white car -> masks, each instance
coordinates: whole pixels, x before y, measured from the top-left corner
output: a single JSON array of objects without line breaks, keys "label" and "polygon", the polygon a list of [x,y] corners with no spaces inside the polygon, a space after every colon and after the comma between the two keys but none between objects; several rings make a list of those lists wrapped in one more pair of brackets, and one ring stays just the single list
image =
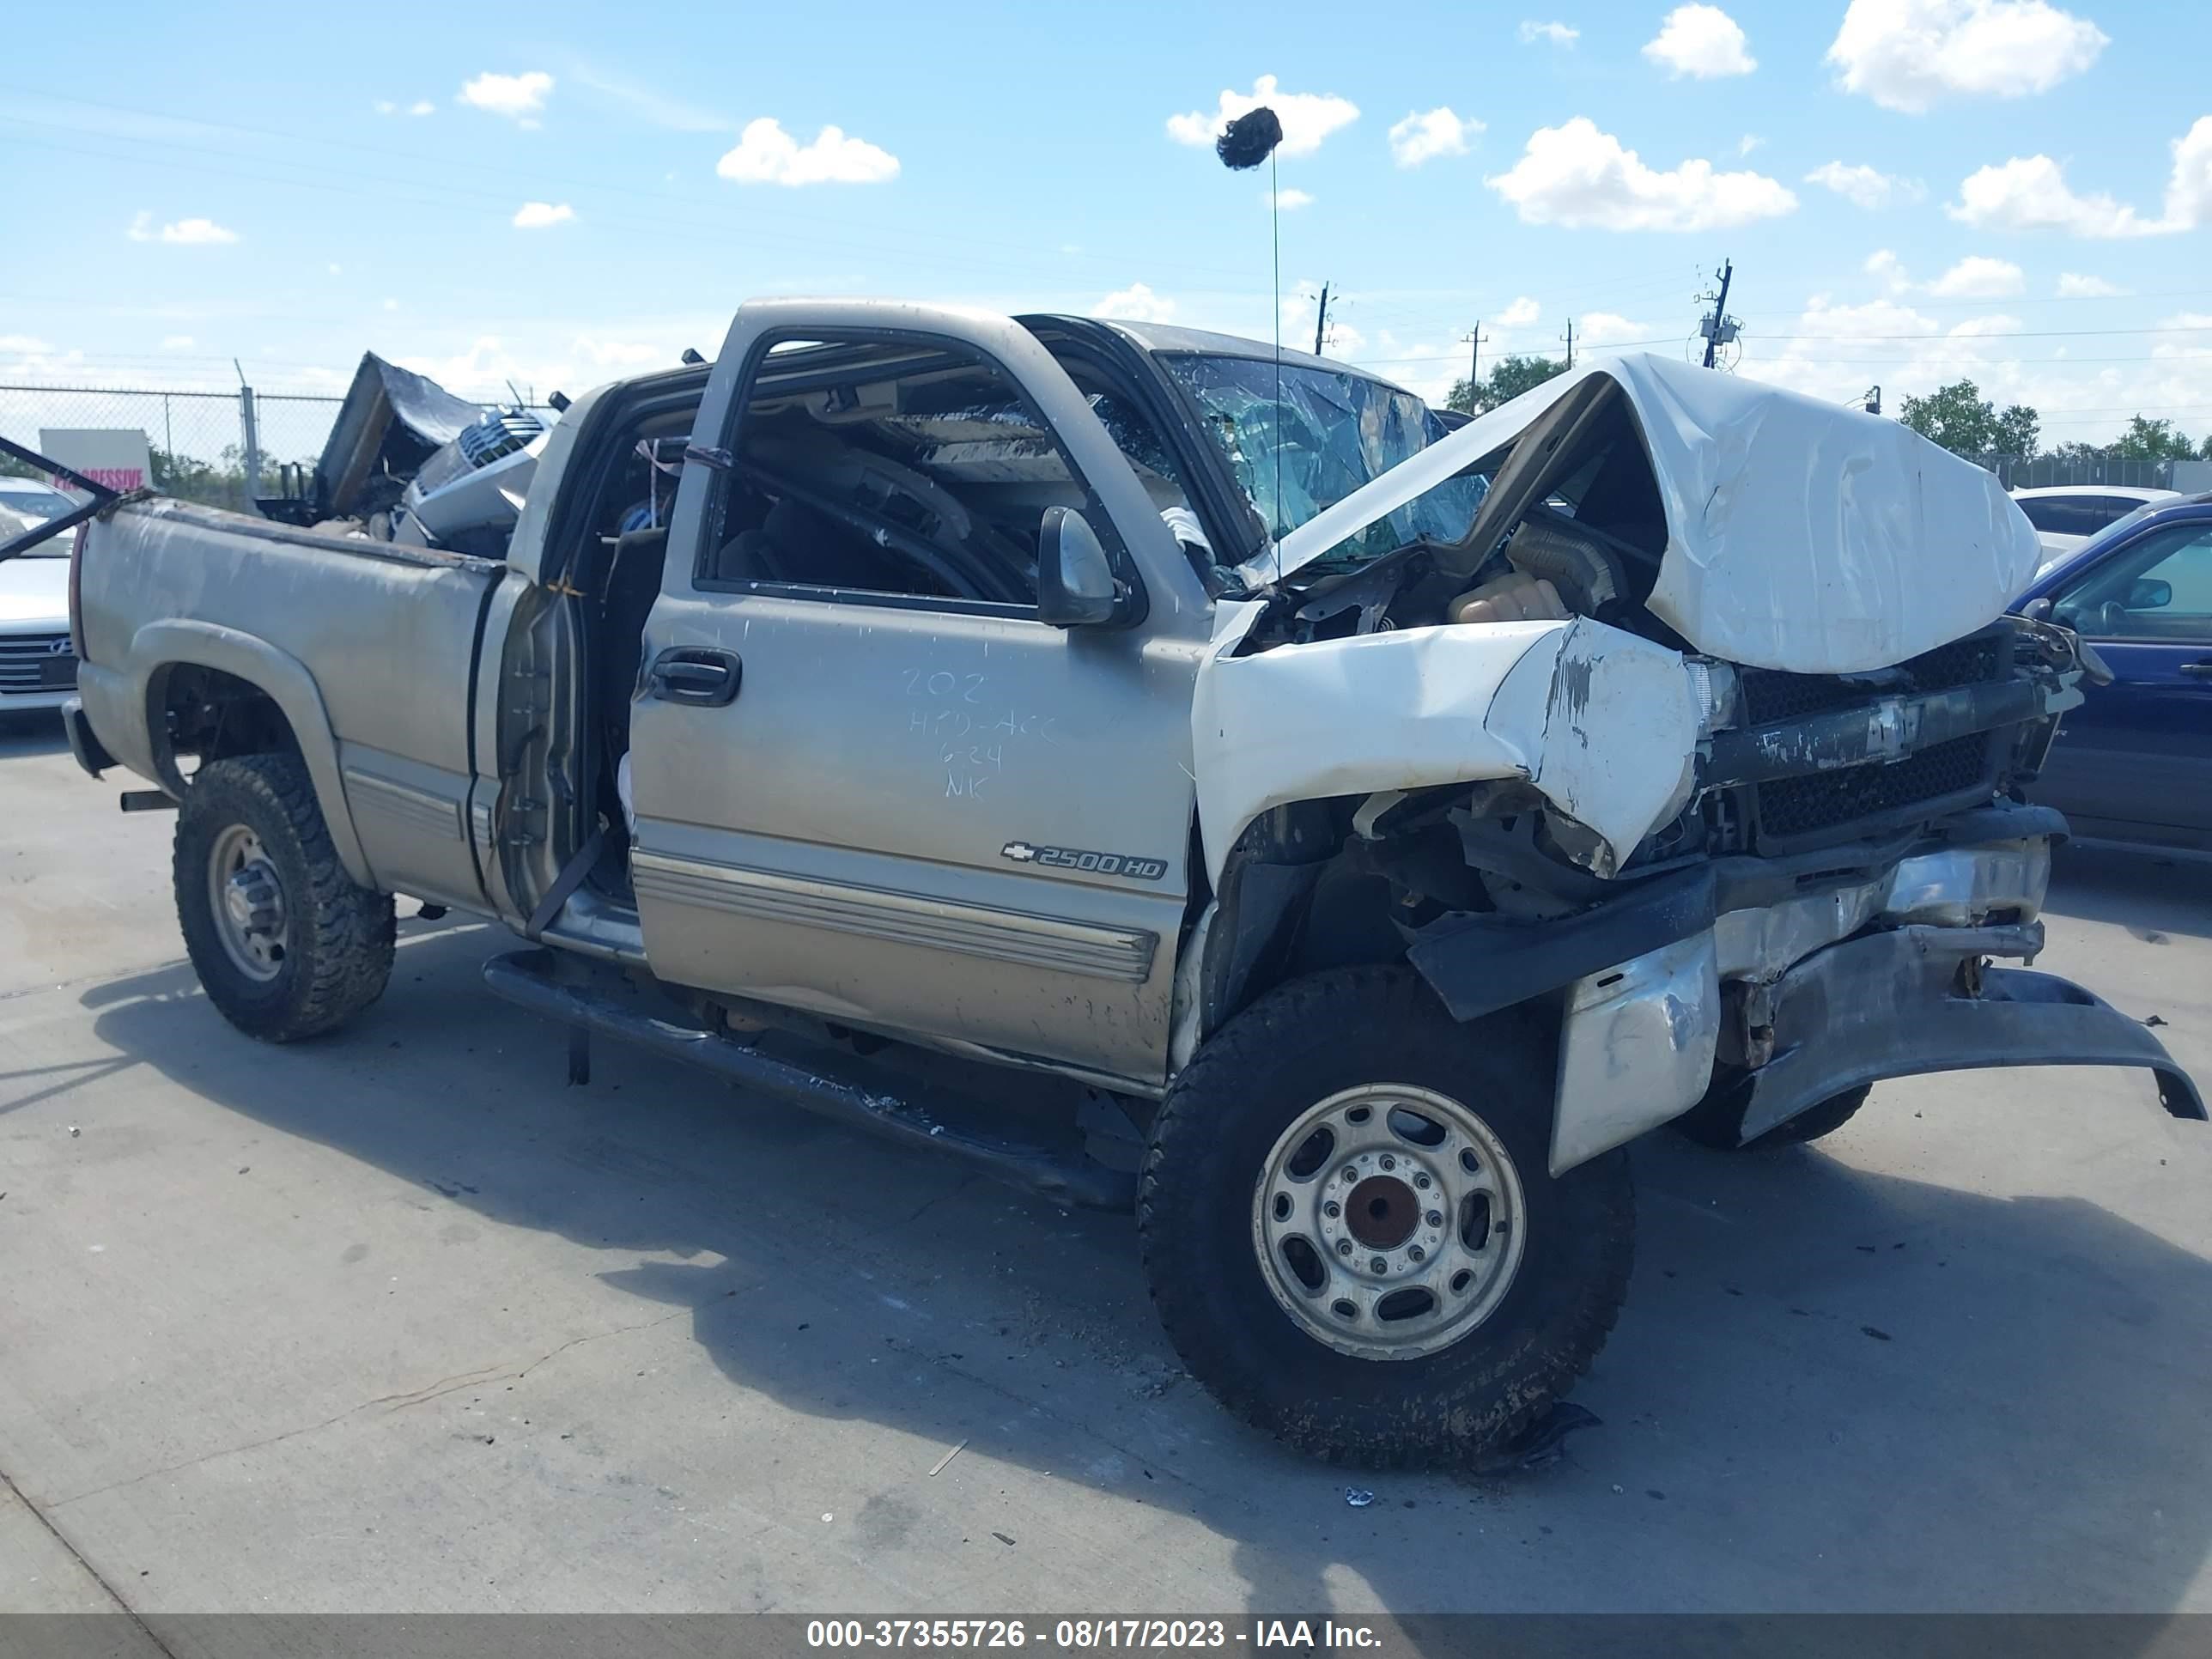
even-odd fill
[{"label": "white car", "polygon": [[[59,535],[0,565],[0,718],[17,711],[56,710],[75,691],[77,665],[70,630],[68,590],[69,559],[72,537]],[[35,480],[0,476],[0,542],[72,509],[71,498]]]},{"label": "white car", "polygon": [[2033,526],[2046,556],[2045,569],[2057,556],[2072,552],[2114,522],[2145,505],[2178,496],[2179,492],[2164,489],[2105,485],[2081,485],[2014,489],[2010,495]]}]

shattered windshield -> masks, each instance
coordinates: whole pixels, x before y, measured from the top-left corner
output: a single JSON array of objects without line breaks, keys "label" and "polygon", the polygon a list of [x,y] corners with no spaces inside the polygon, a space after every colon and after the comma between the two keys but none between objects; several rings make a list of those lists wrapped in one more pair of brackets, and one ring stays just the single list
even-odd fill
[{"label": "shattered windshield", "polygon": [[[1197,400],[1210,433],[1221,447],[1248,496],[1277,540],[1446,434],[1443,424],[1422,400],[1408,392],[1364,376],[1290,364],[1279,365],[1267,359],[1174,354],[1163,356],[1170,370]],[[1347,538],[1317,562],[1340,569],[1422,538],[1454,542],[1465,535],[1489,483],[1472,472],[1448,481]]]}]

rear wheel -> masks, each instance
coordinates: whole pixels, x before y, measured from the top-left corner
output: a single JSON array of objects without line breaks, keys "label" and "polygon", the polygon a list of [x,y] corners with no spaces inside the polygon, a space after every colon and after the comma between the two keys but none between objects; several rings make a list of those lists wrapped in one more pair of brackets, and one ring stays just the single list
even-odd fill
[{"label": "rear wheel", "polygon": [[1212,1037],[1172,1087],[1155,1121],[1139,1198],[1139,1232],[1155,1303],[1171,1340],[1194,1374],[1233,1411],[1311,1454],[1376,1466],[1473,1461],[1505,1448],[1552,1407],[1602,1346],[1625,1295],[1632,1254],[1633,1200],[1625,1153],[1612,1152],[1554,1180],[1546,1172],[1553,1107],[1553,1042],[1539,1021],[1508,1014],[1464,1026],[1453,1020],[1408,969],[1364,967],[1313,976],[1274,991]]},{"label": "rear wheel", "polygon": [[304,764],[295,756],[270,754],[213,761],[197,772],[180,806],[173,849],[173,878],[179,922],[189,956],[210,1001],[234,1026],[263,1041],[288,1042],[326,1032],[345,1023],[381,995],[393,961],[395,921],[392,897],[354,884],[339,863]]}]

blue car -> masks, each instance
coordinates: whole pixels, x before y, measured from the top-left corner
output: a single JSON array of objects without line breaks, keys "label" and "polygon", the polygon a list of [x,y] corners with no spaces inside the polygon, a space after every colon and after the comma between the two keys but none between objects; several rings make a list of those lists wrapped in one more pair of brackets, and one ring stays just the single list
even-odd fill
[{"label": "blue car", "polygon": [[2080,840],[2212,857],[2212,494],[2168,500],[2136,511],[2040,571],[2015,608],[2028,615],[2046,615],[2090,641],[2113,675],[2110,684],[2087,688],[2085,705],[2066,714],[2041,775],[2028,787],[2031,799],[2063,811]]}]

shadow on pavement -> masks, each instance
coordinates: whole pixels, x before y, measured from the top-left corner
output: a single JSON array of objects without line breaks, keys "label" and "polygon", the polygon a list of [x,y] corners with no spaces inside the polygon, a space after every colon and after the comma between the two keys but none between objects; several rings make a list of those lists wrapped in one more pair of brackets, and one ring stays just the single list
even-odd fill
[{"label": "shadow on pavement", "polygon": [[2051,913],[2122,926],[2140,939],[2164,933],[2212,939],[2212,861],[2172,859],[2155,854],[2067,846],[2058,849],[2045,908]]},{"label": "shadow on pavement", "polygon": [[0,762],[19,757],[68,752],[68,742],[58,714],[52,711],[0,711]]},{"label": "shadow on pavement", "polygon": [[[1855,1169],[1816,1150],[1725,1159],[1661,1138],[1638,1149],[1643,1225],[1637,1279],[1620,1328],[1577,1396],[1607,1419],[1553,1469],[1503,1483],[1425,1474],[1349,1478],[1378,1494],[1371,1509],[1346,1507],[1346,1479],[1239,1427],[1182,1374],[1153,1322],[1127,1218],[1062,1212],[940,1161],[804,1118],[750,1109],[726,1087],[671,1063],[602,1047],[594,1085],[568,1090],[553,1030],[490,998],[476,975],[495,936],[410,924],[388,997],[350,1032],[299,1049],[258,1049],[222,1024],[181,968],[106,984],[83,994],[101,1039],[234,1113],[336,1149],[487,1218],[613,1249],[674,1255],[605,1275],[644,1303],[690,1311],[693,1337],[732,1383],[823,1419],[880,1425],[1121,1497],[1137,1528],[1158,1509],[1188,1514],[1236,1545],[1234,1598],[1255,1611],[1326,1606],[1348,1570],[1395,1610],[2172,1609],[2212,1548],[2212,1438],[2203,1431],[2212,1264],[2079,1198],[1996,1197]],[[890,1473],[860,1520],[861,1540],[889,1561],[941,1547],[968,1523],[923,1467]]]}]

